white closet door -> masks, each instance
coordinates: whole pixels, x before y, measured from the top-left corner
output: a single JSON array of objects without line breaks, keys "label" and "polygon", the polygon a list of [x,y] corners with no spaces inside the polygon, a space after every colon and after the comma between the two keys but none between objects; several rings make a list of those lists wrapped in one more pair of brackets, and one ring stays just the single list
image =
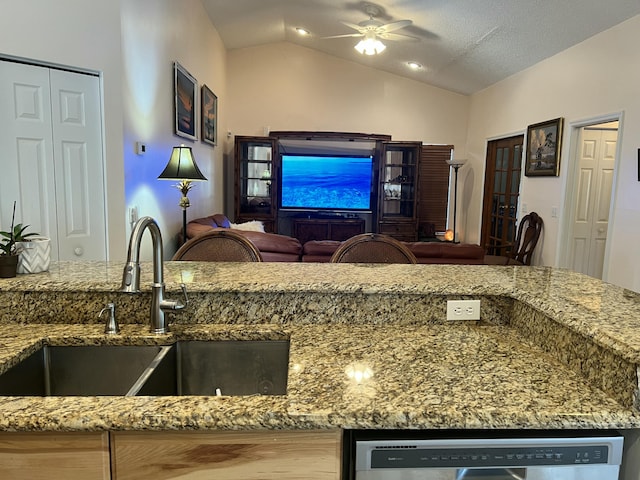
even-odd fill
[{"label": "white closet door", "polygon": [[56,70],[51,70],[51,94],[54,160],[55,170],[57,217],[57,235],[59,243],[59,259],[106,260],[106,234],[104,178],[102,155],[102,138],[100,92],[99,81],[97,77]]},{"label": "white closet door", "polygon": [[0,177],[0,229],[7,232],[10,228],[13,203],[16,200],[16,222],[30,225],[29,231],[52,237],[52,257],[57,258],[57,228],[52,135],[51,120],[50,82],[48,69],[4,61],[0,61],[0,144],[0,167],[3,173]]},{"label": "white closet door", "polygon": [[99,79],[93,76],[4,61],[0,61],[0,136],[0,164],[5,173],[0,178],[0,225],[4,231],[10,227],[12,201],[17,200],[16,221],[31,225],[30,230],[49,236],[52,241],[52,259],[57,260],[106,260],[106,225],[101,108]]}]

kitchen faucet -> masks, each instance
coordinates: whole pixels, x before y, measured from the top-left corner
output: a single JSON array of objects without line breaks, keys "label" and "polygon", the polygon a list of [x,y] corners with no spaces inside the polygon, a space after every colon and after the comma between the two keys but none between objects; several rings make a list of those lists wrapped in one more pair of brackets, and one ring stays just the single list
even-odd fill
[{"label": "kitchen faucet", "polygon": [[185,298],[185,304],[178,301],[164,299],[165,287],[163,277],[163,248],[161,232],[156,221],[152,217],[146,216],[139,219],[134,226],[131,233],[126,263],[124,267],[121,291],[129,293],[140,293],[140,246],[143,233],[148,228],[152,238],[153,254],[153,273],[152,298],[150,312],[150,333],[159,334],[167,333],[169,329],[165,317],[165,310],[183,310],[188,304],[186,285],[180,284]]}]

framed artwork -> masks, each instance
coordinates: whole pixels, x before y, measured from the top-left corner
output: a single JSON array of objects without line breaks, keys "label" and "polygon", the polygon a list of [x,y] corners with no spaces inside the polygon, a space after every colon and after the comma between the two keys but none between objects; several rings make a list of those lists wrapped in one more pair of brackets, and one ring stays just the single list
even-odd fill
[{"label": "framed artwork", "polygon": [[526,167],[525,172],[525,176],[558,176],[562,141],[563,122],[563,118],[556,119],[539,123],[528,126],[527,133]]},{"label": "framed artwork", "polygon": [[217,142],[217,96],[204,84],[201,89],[201,138],[203,142],[208,143],[215,146]]},{"label": "framed artwork", "polygon": [[178,62],[174,62],[174,107],[175,115],[174,130],[177,135],[197,141],[196,116],[197,80],[185,69]]}]

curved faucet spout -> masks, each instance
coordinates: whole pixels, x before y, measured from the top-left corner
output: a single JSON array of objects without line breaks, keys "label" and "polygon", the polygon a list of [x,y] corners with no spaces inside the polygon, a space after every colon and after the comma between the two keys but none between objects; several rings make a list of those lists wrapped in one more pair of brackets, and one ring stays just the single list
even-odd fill
[{"label": "curved faucet spout", "polygon": [[153,278],[154,284],[163,284],[163,245],[161,232],[157,223],[152,217],[146,216],[140,218],[133,227],[130,238],[127,259],[124,269],[123,274],[122,286],[121,290],[128,293],[136,293],[140,292],[140,250],[142,237],[145,230],[148,229],[152,237],[153,257]]},{"label": "curved faucet spout", "polygon": [[[140,293],[140,251],[142,235],[147,228],[152,236],[153,256],[153,278],[150,323],[152,333],[161,334],[169,331],[165,316],[165,310],[181,310],[186,306],[180,302],[165,299],[163,272],[163,245],[161,232],[157,223],[152,217],[147,216],[139,219],[134,226],[131,233],[127,258],[123,272],[121,291],[129,293]],[[186,289],[183,285],[183,289],[186,298]]]}]

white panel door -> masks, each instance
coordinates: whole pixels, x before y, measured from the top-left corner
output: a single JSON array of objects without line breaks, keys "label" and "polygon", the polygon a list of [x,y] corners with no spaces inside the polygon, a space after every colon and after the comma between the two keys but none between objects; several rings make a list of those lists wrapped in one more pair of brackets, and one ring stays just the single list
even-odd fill
[{"label": "white panel door", "polygon": [[571,266],[573,270],[598,278],[602,278],[610,208],[617,141],[617,130],[601,130],[584,128],[581,133],[577,193],[575,205],[571,251]]},{"label": "white panel door", "polygon": [[13,201],[17,201],[16,222],[31,225],[30,230],[50,237],[52,242],[52,260],[106,260],[106,217],[104,203],[104,171],[99,78],[92,76],[0,60],[0,160],[4,174],[0,178],[0,225],[4,231],[10,227]]},{"label": "white panel door", "polygon": [[102,158],[102,138],[100,92],[99,81],[97,77],[56,70],[51,70],[51,96],[57,212],[57,235],[59,243],[59,259],[106,260],[106,226],[104,180],[104,174]]},{"label": "white panel door", "polygon": [[0,60],[0,144],[0,167],[3,173],[0,177],[0,228],[5,231],[10,230],[13,202],[16,201],[16,222],[30,225],[29,231],[52,237],[52,256],[57,258],[56,227],[56,209],[49,206],[55,206],[55,191],[51,118],[49,69],[41,68]]}]

